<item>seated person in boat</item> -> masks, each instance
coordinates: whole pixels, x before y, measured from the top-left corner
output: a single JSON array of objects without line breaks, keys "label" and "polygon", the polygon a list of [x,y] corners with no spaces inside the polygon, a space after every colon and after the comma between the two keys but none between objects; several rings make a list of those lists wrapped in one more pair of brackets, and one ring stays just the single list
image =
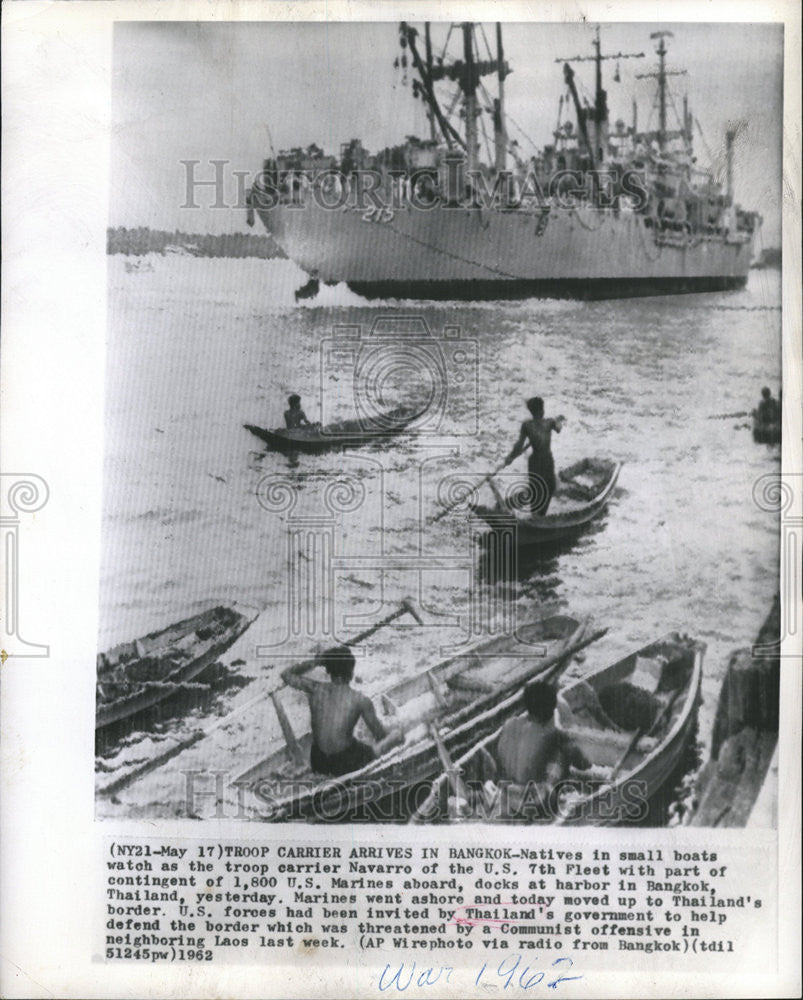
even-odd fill
[{"label": "seated person in boat", "polygon": [[760,424],[772,424],[780,422],[781,415],[779,401],[773,398],[771,391],[767,386],[761,389],[762,399],[753,415],[754,415]]},{"label": "seated person in boat", "polygon": [[529,440],[531,451],[528,462],[528,473],[531,495],[530,505],[532,514],[545,515],[556,487],[556,481],[553,457],[551,451],[551,434],[553,430],[559,433],[565,421],[565,417],[549,418],[544,417],[544,403],[542,397],[532,397],[526,404],[532,418],[522,423],[518,439],[505,461],[506,466],[523,452]]},{"label": "seated person in boat", "polygon": [[527,715],[511,718],[504,725],[500,733],[496,750],[499,780],[525,785],[532,781],[548,790],[569,775],[569,767],[585,770],[591,766],[582,752],[567,735],[557,727],[554,717],[557,700],[554,688],[545,682],[534,681],[525,688],[524,699]]},{"label": "seated person in boat", "polygon": [[[377,741],[384,739],[388,734],[369,698],[350,687],[356,662],[349,647],[342,646],[326,650],[315,662],[291,666],[282,672],[282,678],[290,686],[306,692],[310,707],[312,739],[310,763],[313,770],[322,774],[337,776],[355,771],[363,767],[376,757],[374,749],[354,737],[353,731],[361,717]],[[320,662],[330,676],[329,683],[300,676],[314,667]]]},{"label": "seated person in boat", "polygon": [[311,426],[310,422],[301,407],[301,400],[299,395],[295,394],[291,394],[288,398],[289,409],[285,411],[284,416],[287,429],[295,429],[304,425]]}]

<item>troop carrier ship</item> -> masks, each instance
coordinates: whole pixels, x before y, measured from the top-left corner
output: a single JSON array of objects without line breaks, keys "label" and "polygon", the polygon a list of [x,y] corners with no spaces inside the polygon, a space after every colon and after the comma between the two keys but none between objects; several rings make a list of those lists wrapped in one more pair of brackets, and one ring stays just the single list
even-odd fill
[{"label": "troop carrier ship", "polygon": [[[668,31],[652,33],[658,59],[654,70],[640,75],[657,84],[658,128],[640,132],[635,100],[631,125],[620,119],[610,124],[602,61],[623,59],[644,57],[644,53],[602,54],[598,29],[592,55],[562,62],[568,97],[561,100],[554,140],[527,160],[508,135],[505,113],[505,81],[511,70],[504,57],[501,25],[496,25],[494,53],[481,26],[464,22],[449,33],[462,38],[460,58],[434,54],[429,24],[422,31],[405,22],[399,27],[401,65],[413,72],[412,97],[425,102],[430,138],[408,137],[405,143],[371,156],[357,139],[341,146],[339,158],[327,156],[317,146],[280,152],[265,161],[262,175],[250,192],[250,222],[255,212],[288,256],[311,276],[304,295],[314,294],[320,282],[343,283],[365,297],[460,299],[544,297],[603,298],[732,289],[745,285],[760,217],[735,205],[733,189],[733,132],[726,135],[727,169],[725,185],[697,164],[693,143],[695,119],[685,98],[675,127],[669,128],[668,112],[678,106],[669,91],[668,78],[681,73],[666,68]],[[582,102],[571,63],[588,60],[596,65],[593,99]],[[491,163],[480,160],[480,137],[484,139]],[[487,91],[482,78],[495,77],[495,97]],[[446,84],[455,88],[451,98],[440,93]],[[479,38],[485,40],[485,59],[480,55]]]}]

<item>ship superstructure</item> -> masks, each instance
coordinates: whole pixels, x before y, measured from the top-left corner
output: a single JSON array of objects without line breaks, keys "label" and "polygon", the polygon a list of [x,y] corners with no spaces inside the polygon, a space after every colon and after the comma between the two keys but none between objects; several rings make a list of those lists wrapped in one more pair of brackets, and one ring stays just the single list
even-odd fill
[{"label": "ship superstructure", "polygon": [[[552,141],[527,158],[508,132],[504,89],[511,70],[505,58],[501,25],[496,25],[494,50],[479,51],[483,28],[468,22],[451,27],[462,43],[458,59],[434,55],[429,24],[421,31],[404,21],[399,28],[403,66],[413,74],[412,95],[426,106],[429,136],[408,136],[404,142],[371,155],[357,138],[342,145],[339,157],[327,156],[318,146],[281,152],[265,161],[263,174],[251,193],[252,208],[291,259],[320,282],[344,282],[364,296],[451,299],[523,297],[534,295],[597,298],[729,289],[746,283],[759,216],[735,205],[733,186],[733,133],[727,135],[727,172],[724,186],[696,162],[693,137],[695,119],[685,98],[676,128],[669,128],[670,78],[683,72],[666,68],[668,31],[652,34],[658,65],[639,77],[655,81],[658,122],[654,130],[639,130],[635,101],[632,122],[610,121],[602,63],[627,59],[644,57],[644,53],[603,54],[597,29],[591,55],[559,60],[569,97],[561,103]],[[572,64],[591,60],[595,70],[593,101],[582,101]],[[494,95],[484,87],[488,77],[494,80]],[[453,94],[442,97],[442,86],[452,86]]]}]

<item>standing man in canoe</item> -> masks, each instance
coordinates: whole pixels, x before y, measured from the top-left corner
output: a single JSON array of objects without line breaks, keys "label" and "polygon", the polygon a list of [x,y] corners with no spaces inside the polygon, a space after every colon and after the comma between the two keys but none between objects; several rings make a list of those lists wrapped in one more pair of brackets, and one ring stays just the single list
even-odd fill
[{"label": "standing man in canoe", "polygon": [[299,395],[295,394],[291,394],[288,398],[289,409],[285,411],[284,416],[287,429],[299,428],[303,425],[311,426],[310,422],[301,407],[301,400]]},{"label": "standing man in canoe", "polygon": [[549,418],[544,417],[544,403],[542,397],[533,397],[525,402],[532,418],[522,423],[518,440],[505,460],[505,465],[509,464],[524,451],[528,441],[531,447],[528,465],[528,476],[532,493],[531,508],[532,514],[545,515],[556,487],[554,461],[551,451],[551,434],[553,430],[559,433],[565,421],[565,417]]},{"label": "standing man in canoe", "polygon": [[[310,705],[312,740],[310,763],[313,770],[324,775],[339,776],[358,770],[377,757],[374,748],[355,738],[352,732],[361,717],[378,742],[389,736],[370,699],[350,686],[354,674],[355,660],[352,651],[344,645],[327,650],[315,661],[293,665],[282,671],[282,677],[287,685],[305,692]],[[328,683],[301,676],[319,663],[324,666],[330,678]]]}]

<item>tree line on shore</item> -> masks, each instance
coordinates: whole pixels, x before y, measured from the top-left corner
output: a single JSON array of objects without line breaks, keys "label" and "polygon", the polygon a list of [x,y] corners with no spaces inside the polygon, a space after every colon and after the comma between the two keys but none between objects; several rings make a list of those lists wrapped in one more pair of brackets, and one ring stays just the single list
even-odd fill
[{"label": "tree line on shore", "polygon": [[183,253],[187,255],[203,257],[254,257],[264,259],[284,257],[282,250],[270,236],[244,233],[209,234],[186,233],[178,230],[172,231],[153,230],[148,227],[127,228],[119,226],[107,229],[107,254],[121,254],[141,256],[150,253]]}]

